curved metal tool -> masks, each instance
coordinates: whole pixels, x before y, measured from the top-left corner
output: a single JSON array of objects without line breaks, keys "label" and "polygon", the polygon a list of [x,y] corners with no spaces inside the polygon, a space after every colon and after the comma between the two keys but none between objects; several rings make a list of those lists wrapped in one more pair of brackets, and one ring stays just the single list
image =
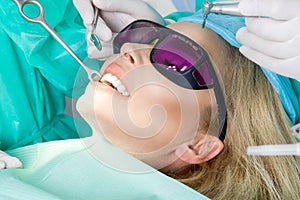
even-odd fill
[{"label": "curved metal tool", "polygon": [[98,8],[94,6],[94,17],[92,25],[91,35],[90,39],[91,41],[98,50],[100,51],[102,50],[102,46],[100,41],[96,34],[95,33],[96,28],[98,23],[99,15],[99,10]]},{"label": "curved metal tool", "polygon": [[[41,4],[35,0],[14,0],[14,1],[17,5],[20,13],[23,18],[30,22],[37,23],[41,24],[58,43],[60,43],[63,48],[74,58],[87,73],[89,80],[92,81],[95,76],[97,76],[101,77],[100,73],[98,71],[90,69],[73,51],[60,37],[56,32],[55,30],[51,28],[45,20],[44,15],[44,10]],[[35,17],[30,17],[25,14],[23,10],[24,6],[31,4],[37,6],[39,10],[39,15]]]}]

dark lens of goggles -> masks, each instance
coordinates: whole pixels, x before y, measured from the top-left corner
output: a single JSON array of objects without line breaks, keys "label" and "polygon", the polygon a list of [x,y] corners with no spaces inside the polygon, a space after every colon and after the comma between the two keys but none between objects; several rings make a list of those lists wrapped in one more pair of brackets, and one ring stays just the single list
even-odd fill
[{"label": "dark lens of goggles", "polygon": [[[149,21],[139,20],[129,25],[120,32],[115,38],[113,43],[114,45],[114,52],[119,53],[121,48],[124,43],[133,43],[148,44],[158,38],[158,41],[151,52],[150,59],[156,69],[173,82],[185,88],[202,89],[210,87],[213,83],[207,64],[201,63],[204,57],[208,58],[205,51],[196,43],[188,38],[172,30],[158,24]],[[171,66],[172,70],[169,70]]]},{"label": "dark lens of goggles", "polygon": [[166,28],[162,26],[157,28],[156,24],[148,22],[149,21],[136,21],[125,28],[116,36],[113,42],[114,47],[114,51],[115,53],[119,53],[121,48],[124,43],[135,43],[146,44],[151,43],[155,36],[160,32],[160,28]]},{"label": "dark lens of goggles", "polygon": [[[164,39],[159,41],[155,46],[152,52],[150,57],[151,61],[156,68],[168,78],[179,85],[186,88],[199,89],[203,89],[212,86],[213,80],[210,73],[208,63],[204,61],[208,58],[206,52],[198,45],[188,38],[184,36],[178,34],[174,35],[167,35]],[[168,72],[162,70],[157,68],[165,68]]]}]

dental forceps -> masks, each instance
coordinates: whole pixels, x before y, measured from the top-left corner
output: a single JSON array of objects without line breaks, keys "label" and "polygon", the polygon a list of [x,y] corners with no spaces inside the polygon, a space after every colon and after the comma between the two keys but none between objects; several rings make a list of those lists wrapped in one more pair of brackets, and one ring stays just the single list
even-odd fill
[{"label": "dental forceps", "polygon": [[202,8],[203,14],[203,21],[202,26],[204,29],[206,21],[206,20],[209,14],[212,13],[227,15],[240,16],[244,16],[239,11],[238,7],[239,1],[217,1],[213,2],[205,1],[203,5],[203,10]]},{"label": "dental forceps", "polygon": [[[23,18],[30,22],[37,23],[43,26],[54,39],[72,56],[80,65],[86,72],[90,81],[92,81],[95,76],[101,77],[100,73],[98,71],[90,69],[73,51],[61,38],[56,32],[55,30],[51,28],[49,24],[45,21],[44,14],[44,10],[42,6],[38,1],[34,0],[14,0],[14,1],[17,5],[20,13]],[[37,16],[33,17],[28,16],[23,10],[26,5],[30,5],[31,4],[37,6],[39,10],[39,14]]]}]

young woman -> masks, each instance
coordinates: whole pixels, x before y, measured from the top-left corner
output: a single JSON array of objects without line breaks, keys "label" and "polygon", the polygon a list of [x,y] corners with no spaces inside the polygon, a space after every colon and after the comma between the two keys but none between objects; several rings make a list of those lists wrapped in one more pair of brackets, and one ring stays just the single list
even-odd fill
[{"label": "young woman", "polygon": [[132,23],[116,36],[114,43],[116,54],[107,60],[101,70],[104,77],[89,84],[84,95],[80,98],[77,104],[77,109],[91,127],[94,134],[101,134],[111,143],[126,152],[188,185],[203,194],[213,199],[300,199],[299,161],[293,156],[256,157],[246,155],[246,147],[254,145],[290,143],[295,142],[289,134],[290,121],[286,115],[278,96],[260,68],[241,55],[238,50],[232,47],[214,32],[207,29],[202,29],[200,24],[184,22],[172,24],[167,28],[148,21],[141,20]]}]

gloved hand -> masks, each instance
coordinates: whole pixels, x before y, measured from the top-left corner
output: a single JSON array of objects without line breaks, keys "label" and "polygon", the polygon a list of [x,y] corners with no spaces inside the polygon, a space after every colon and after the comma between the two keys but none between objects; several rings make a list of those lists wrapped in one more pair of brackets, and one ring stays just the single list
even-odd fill
[{"label": "gloved hand", "polygon": [[0,171],[1,169],[12,168],[21,168],[22,166],[22,164],[18,158],[10,156],[4,152],[0,150]]},{"label": "gloved hand", "polygon": [[241,28],[237,33],[236,38],[243,45],[240,49],[240,52],[255,63],[274,72],[291,78],[300,79],[300,4],[300,0],[241,0],[239,7],[239,11],[246,16],[264,16],[266,17],[256,18],[246,17],[246,27]]},{"label": "gloved hand", "polygon": [[[161,24],[165,25],[165,22],[161,15],[149,5],[145,2],[141,0],[73,0],[73,2],[84,22],[84,24],[87,30],[86,32],[87,48],[88,56],[92,58],[100,59],[101,60],[106,58],[113,54],[113,47],[112,45],[113,35],[123,29],[127,25],[132,22],[138,19],[146,19],[154,21]],[[101,51],[98,50],[90,40],[91,33],[94,14],[93,4],[100,9],[100,14],[101,18],[99,17],[97,26],[95,30],[95,33],[101,41],[102,47]]]}]

